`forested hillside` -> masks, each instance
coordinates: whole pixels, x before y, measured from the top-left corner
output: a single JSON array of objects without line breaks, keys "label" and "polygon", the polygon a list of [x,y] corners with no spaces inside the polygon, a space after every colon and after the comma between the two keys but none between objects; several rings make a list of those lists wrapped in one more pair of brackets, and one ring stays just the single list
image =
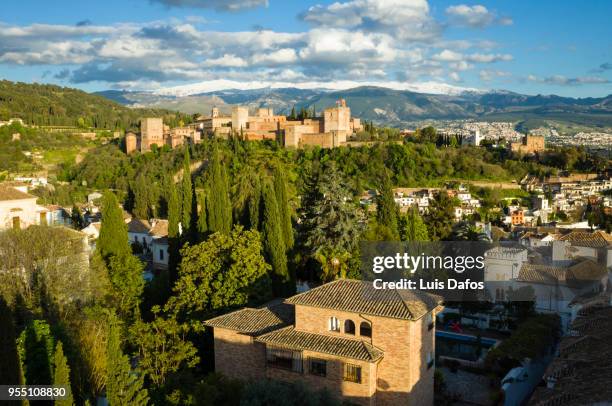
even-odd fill
[{"label": "forested hillside", "polygon": [[15,117],[23,119],[25,124],[47,126],[73,126],[98,129],[127,129],[137,127],[139,119],[144,116],[163,116],[166,123],[172,126],[178,125],[179,121],[187,122],[191,119],[189,115],[160,109],[134,109],[126,107],[100,96],[87,93],[76,89],[44,84],[31,84],[2,80],[0,84],[0,121]]}]

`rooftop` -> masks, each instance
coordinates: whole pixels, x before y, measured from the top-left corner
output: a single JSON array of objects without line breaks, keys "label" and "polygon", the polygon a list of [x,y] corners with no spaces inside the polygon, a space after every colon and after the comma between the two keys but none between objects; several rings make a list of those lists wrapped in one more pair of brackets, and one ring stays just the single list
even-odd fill
[{"label": "rooftop", "polygon": [[6,184],[2,183],[4,184],[0,184],[0,201],[18,200],[31,199],[36,199],[36,196],[34,196],[16,189],[12,184]]},{"label": "rooftop", "polygon": [[402,290],[375,289],[370,282],[346,279],[339,279],[287,299],[286,303],[359,313],[370,315],[400,319],[413,320],[419,319],[442,303],[442,297],[419,291]]},{"label": "rooftop", "polygon": [[554,405],[566,405],[609,404],[612,400],[612,343],[612,308],[609,304],[609,297],[608,303],[589,307],[587,311],[581,310],[579,316],[572,324],[572,329],[575,335],[563,337],[560,346],[560,355],[551,362],[544,376],[545,380],[552,383],[551,387],[538,387],[528,404],[533,405],[543,406]]},{"label": "rooftop", "polygon": [[383,351],[364,341],[336,336],[324,335],[295,330],[294,326],[288,326],[257,337],[256,341],[284,348],[295,350],[308,350],[348,358],[366,361],[375,361],[383,357]]},{"label": "rooftop", "polygon": [[560,237],[559,240],[562,241],[568,241],[573,245],[596,248],[601,248],[606,247],[612,244],[612,235],[609,234],[603,231],[588,232],[582,231],[573,231],[569,233]]},{"label": "rooftop", "polygon": [[294,319],[294,313],[293,306],[282,303],[273,303],[260,308],[245,308],[204,321],[205,326],[224,328],[237,331],[244,334],[256,336],[288,325],[293,323]]}]

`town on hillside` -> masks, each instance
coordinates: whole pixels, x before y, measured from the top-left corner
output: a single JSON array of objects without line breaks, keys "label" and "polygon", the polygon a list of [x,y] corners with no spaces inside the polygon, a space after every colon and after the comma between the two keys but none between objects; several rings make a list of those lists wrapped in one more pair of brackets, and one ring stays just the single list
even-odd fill
[{"label": "town on hillside", "polygon": [[304,0],[130,0],[80,1],[3,1],[0,22],[0,405],[111,406],[612,406],[612,7],[612,1]]}]

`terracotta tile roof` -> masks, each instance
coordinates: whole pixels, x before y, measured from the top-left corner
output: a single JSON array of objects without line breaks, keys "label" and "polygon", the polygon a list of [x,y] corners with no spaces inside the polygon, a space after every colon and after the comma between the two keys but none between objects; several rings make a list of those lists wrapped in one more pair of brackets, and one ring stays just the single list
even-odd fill
[{"label": "terracotta tile roof", "polygon": [[286,299],[286,303],[352,312],[384,317],[412,320],[419,319],[442,303],[442,297],[420,291],[402,290],[374,289],[372,283],[358,280],[340,279]]},{"label": "terracotta tile roof", "polygon": [[129,221],[128,226],[128,232],[134,233],[145,234],[149,233],[151,227],[150,223],[146,220],[136,219],[138,218],[133,218]]},{"label": "terracotta tile roof", "polygon": [[560,237],[559,240],[562,241],[569,241],[572,245],[596,248],[606,247],[612,243],[612,235],[609,234],[603,231],[590,232],[580,231],[573,231],[569,233]]},{"label": "terracotta tile roof", "polygon": [[552,361],[544,375],[544,379],[554,383],[553,387],[538,387],[528,404],[540,406],[564,406],[600,404],[612,404],[612,337],[612,308],[609,304],[609,296],[606,304],[592,307],[585,314],[581,311],[579,316],[572,324],[571,330],[573,335],[562,338],[559,356]]},{"label": "terracotta tile roof", "polygon": [[384,355],[383,351],[364,341],[336,336],[318,334],[295,330],[294,326],[289,326],[257,337],[256,341],[276,346],[294,350],[307,350],[348,358],[366,361],[375,361],[379,359]]},{"label": "terracotta tile roof", "polygon": [[12,186],[13,185],[0,184],[0,201],[16,200],[31,199],[36,199],[36,196],[31,195],[27,193],[21,191]]},{"label": "terracotta tile roof", "polygon": [[294,320],[294,311],[293,306],[282,303],[278,303],[259,308],[246,308],[213,318],[202,323],[207,326],[224,328],[237,331],[249,335],[258,335],[292,324]]},{"label": "terracotta tile roof", "polygon": [[566,280],[566,269],[560,267],[544,265],[532,264],[524,263],[521,267],[517,280],[521,282],[525,282],[549,284],[564,284]]},{"label": "terracotta tile roof", "polygon": [[168,220],[155,220],[149,232],[152,236],[165,237],[168,235]]},{"label": "terracotta tile roof", "polygon": [[568,268],[568,279],[570,279],[581,282],[588,282],[593,281],[600,280],[607,275],[607,270],[601,265],[590,259],[582,260],[582,261]]},{"label": "terracotta tile roof", "polygon": [[549,284],[565,284],[574,285],[582,283],[589,283],[599,281],[608,273],[604,267],[589,259],[581,259],[578,263],[566,268],[553,266],[533,264],[523,264],[519,272],[517,280],[523,282],[527,282]]}]

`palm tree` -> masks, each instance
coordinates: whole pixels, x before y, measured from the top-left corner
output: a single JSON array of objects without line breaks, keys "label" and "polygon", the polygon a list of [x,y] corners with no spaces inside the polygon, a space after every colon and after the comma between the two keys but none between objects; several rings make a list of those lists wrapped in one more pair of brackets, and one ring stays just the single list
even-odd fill
[{"label": "palm tree", "polygon": [[484,232],[482,228],[467,222],[463,222],[458,224],[453,234],[453,240],[458,241],[490,241],[490,239],[486,233]]}]

